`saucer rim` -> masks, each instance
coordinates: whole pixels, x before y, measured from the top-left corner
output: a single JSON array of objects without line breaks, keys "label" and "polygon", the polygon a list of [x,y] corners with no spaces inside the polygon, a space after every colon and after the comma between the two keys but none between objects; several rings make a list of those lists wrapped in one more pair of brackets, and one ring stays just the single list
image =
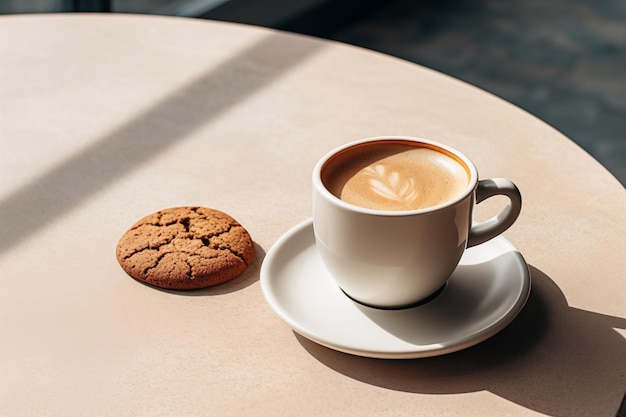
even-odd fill
[{"label": "saucer rim", "polygon": [[[284,250],[285,244],[301,233],[305,233],[308,227],[313,234],[313,220],[310,218],[297,224],[281,235],[268,251],[262,263],[260,273],[260,283],[263,295],[275,314],[289,326],[293,331],[311,341],[336,351],[363,357],[382,359],[414,359],[445,355],[466,349],[482,342],[494,336],[505,328],[514,320],[524,307],[530,294],[532,284],[530,271],[528,265],[523,256],[515,246],[505,237],[500,235],[492,239],[502,245],[506,246],[515,257],[521,273],[518,279],[522,282],[519,292],[507,310],[495,320],[490,322],[481,329],[471,333],[460,339],[422,345],[412,345],[412,349],[370,349],[342,344],[321,335],[312,332],[291,317],[271,289],[269,270],[276,261],[277,254]],[[362,308],[378,309],[361,304]]]}]

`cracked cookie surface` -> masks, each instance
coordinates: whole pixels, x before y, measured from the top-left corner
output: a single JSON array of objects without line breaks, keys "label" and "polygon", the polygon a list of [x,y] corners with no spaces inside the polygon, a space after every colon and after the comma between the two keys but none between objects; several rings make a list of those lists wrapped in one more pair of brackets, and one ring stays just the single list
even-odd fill
[{"label": "cracked cookie surface", "polygon": [[230,216],[218,210],[201,207],[177,207],[159,211],[140,219],[119,240],[116,250],[117,259],[121,266],[131,277],[148,284],[167,289],[198,289],[221,284],[242,274],[254,258],[254,246],[250,236],[246,229]]}]

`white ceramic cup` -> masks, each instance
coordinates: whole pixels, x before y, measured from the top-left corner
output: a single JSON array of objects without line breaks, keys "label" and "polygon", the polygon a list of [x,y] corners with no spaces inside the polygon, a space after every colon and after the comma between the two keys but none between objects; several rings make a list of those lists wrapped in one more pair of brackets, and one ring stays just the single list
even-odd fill
[{"label": "white ceramic cup", "polygon": [[[339,147],[322,157],[315,167],[313,173],[313,221],[317,248],[326,267],[341,289],[355,301],[377,308],[404,308],[427,300],[442,288],[457,266],[466,248],[480,244],[495,237],[510,227],[518,217],[521,209],[521,194],[513,182],[500,178],[479,180],[476,168],[468,158],[453,148],[430,140],[404,136],[391,136],[362,139]],[[391,141],[427,147],[453,157],[467,172],[467,186],[457,196],[432,207],[403,211],[377,210],[346,203],[329,191],[323,180],[329,175],[325,171],[338,154],[346,155],[364,144],[378,144]],[[475,204],[495,195],[505,195],[509,202],[496,216],[482,223],[473,223],[473,211]]]}]

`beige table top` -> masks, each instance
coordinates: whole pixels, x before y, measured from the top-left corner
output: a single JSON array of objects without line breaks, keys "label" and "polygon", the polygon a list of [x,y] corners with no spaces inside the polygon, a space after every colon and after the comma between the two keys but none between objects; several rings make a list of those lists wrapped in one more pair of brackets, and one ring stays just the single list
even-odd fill
[{"label": "beige table top", "polygon": [[[525,112],[474,87],[413,64],[349,46],[245,26],[188,19],[139,16],[28,16],[0,17],[0,281],[0,415],[118,416],[133,415],[281,415],[614,416],[626,388],[626,191],[604,168],[560,133]],[[465,351],[434,358],[409,360],[376,360],[339,353],[297,336],[267,305],[260,289],[259,272],[263,257],[282,234],[311,215],[310,173],[317,158],[333,147],[361,137],[391,134],[414,135],[442,141],[460,149],[475,161],[482,177],[505,176],[517,182],[524,196],[523,214],[506,236],[520,249],[530,266],[534,286],[527,306],[510,326],[491,339]],[[159,291],[128,278],[113,255],[118,238],[137,219],[160,208],[199,204],[229,212],[249,230],[259,250],[255,262],[243,276],[221,287],[188,294]]]}]

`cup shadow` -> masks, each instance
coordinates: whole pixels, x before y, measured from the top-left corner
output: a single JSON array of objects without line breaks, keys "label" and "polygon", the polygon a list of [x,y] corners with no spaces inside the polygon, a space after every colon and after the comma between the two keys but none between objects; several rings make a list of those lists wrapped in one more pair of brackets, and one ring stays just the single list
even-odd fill
[{"label": "cup shadow", "polygon": [[355,301],[355,305],[364,316],[395,337],[415,345],[437,345],[450,340],[455,340],[455,346],[461,339],[471,345],[486,339],[492,334],[505,327],[524,304],[530,288],[530,282],[524,279],[520,281],[507,279],[511,276],[526,276],[527,269],[518,253],[511,251],[489,259],[488,262],[482,262],[459,265],[455,272],[445,285],[428,301],[413,308],[385,310],[365,306]]},{"label": "cup shadow", "polygon": [[554,416],[615,416],[624,395],[623,377],[626,372],[626,340],[613,328],[626,329],[626,319],[604,315],[570,307],[564,295],[552,279],[536,268],[529,266],[532,279],[532,289],[526,306],[510,325],[493,337],[473,347],[451,354],[429,358],[405,360],[372,359],[341,353],[317,344],[297,334],[297,340],[309,353],[326,366],[355,380],[393,390],[426,394],[456,394],[486,390],[529,409]]}]

